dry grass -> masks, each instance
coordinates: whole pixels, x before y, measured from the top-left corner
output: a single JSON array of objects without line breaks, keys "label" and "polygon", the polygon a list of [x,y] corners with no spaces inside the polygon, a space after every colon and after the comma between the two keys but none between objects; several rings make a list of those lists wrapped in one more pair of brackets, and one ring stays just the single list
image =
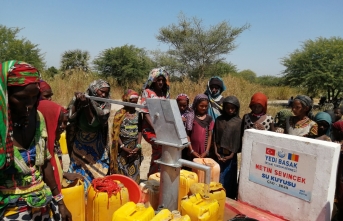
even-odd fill
[{"label": "dry grass", "polygon": [[[233,77],[229,75],[223,78],[225,84],[228,89],[222,93],[223,96],[234,95],[240,100],[241,108],[240,115],[250,112],[249,105],[251,96],[258,91],[266,94],[270,100],[286,100],[290,97],[301,93],[301,90],[287,87],[267,87],[245,81],[244,79]],[[54,95],[53,97],[54,101],[64,106],[66,106],[73,97],[74,92],[79,91],[85,91],[90,83],[92,81],[100,78],[99,76],[92,74],[85,75],[83,72],[77,72],[72,75],[68,76],[63,79],[61,76],[57,76],[53,79],[47,80],[53,89]],[[174,98],[181,93],[186,93],[192,100],[196,95],[205,91],[208,79],[203,80],[199,83],[193,82],[186,78],[183,82],[172,82],[170,87],[172,98]],[[108,79],[104,79],[109,81],[111,85],[111,95],[112,99],[120,99],[123,93],[124,89],[112,79]],[[275,116],[276,112],[282,108],[281,106],[270,106],[268,109],[268,113],[273,116]],[[141,88],[142,84],[133,86],[134,89]]]}]

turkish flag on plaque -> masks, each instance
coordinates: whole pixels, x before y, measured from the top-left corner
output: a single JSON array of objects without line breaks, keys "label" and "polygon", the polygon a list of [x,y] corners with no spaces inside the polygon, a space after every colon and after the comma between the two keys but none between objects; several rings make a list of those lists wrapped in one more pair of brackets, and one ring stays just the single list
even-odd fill
[{"label": "turkish flag on plaque", "polygon": [[269,155],[275,156],[275,149],[270,148],[266,148],[266,154]]}]

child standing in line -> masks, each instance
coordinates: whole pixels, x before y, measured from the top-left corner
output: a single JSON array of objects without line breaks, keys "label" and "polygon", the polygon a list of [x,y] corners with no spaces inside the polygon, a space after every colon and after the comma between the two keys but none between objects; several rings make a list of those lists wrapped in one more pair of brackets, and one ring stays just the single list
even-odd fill
[{"label": "child standing in line", "polygon": [[215,122],[214,131],[214,147],[217,158],[216,160],[220,166],[220,183],[222,183],[226,191],[226,196],[233,199],[237,197],[238,184],[237,183],[237,153],[240,152],[241,146],[241,129],[240,129],[242,120],[240,119],[239,114],[240,104],[238,99],[234,96],[227,96],[223,101],[223,108],[222,115],[217,118]]},{"label": "child standing in line", "polygon": [[342,120],[343,112],[343,107],[338,107],[334,109],[335,121],[333,122],[336,122],[340,120]]},{"label": "child standing in line", "polygon": [[190,159],[197,158],[203,158],[208,156],[210,149],[212,137],[212,131],[214,126],[214,122],[211,116],[207,114],[209,103],[208,97],[204,94],[198,94],[194,99],[192,106],[192,110],[187,115],[186,126],[188,138],[191,143],[188,148],[189,148]]},{"label": "child standing in line", "polygon": [[[189,106],[189,97],[185,94],[180,93],[176,98],[177,103],[179,108],[183,123],[185,127],[186,131],[188,130],[186,129],[192,127],[192,125],[188,125],[188,127],[187,126],[187,115],[192,111]],[[184,148],[182,151],[182,159],[189,159],[189,158],[188,154],[189,150],[188,148]],[[185,169],[189,170],[192,168],[184,167],[182,168]]]},{"label": "child standing in line", "polygon": [[251,110],[251,112],[243,116],[242,129],[241,127],[242,132],[242,136],[243,134],[245,129],[248,129],[252,128],[256,129],[261,130],[275,131],[274,126],[274,120],[272,116],[268,115],[267,114],[267,102],[268,98],[262,93],[258,92],[253,95],[249,106]]},{"label": "child standing in line", "polygon": [[317,123],[311,120],[309,116],[310,116],[312,107],[312,101],[309,96],[303,95],[299,95],[295,97],[295,98],[292,105],[292,111],[294,115],[286,119],[286,128],[285,133],[287,134],[306,137],[315,138],[318,134],[318,127]]},{"label": "child standing in line", "polygon": [[191,110],[189,106],[189,98],[186,94],[180,93],[176,98],[177,103],[179,108],[183,123],[186,129],[186,123],[187,122],[186,119],[187,115]]}]

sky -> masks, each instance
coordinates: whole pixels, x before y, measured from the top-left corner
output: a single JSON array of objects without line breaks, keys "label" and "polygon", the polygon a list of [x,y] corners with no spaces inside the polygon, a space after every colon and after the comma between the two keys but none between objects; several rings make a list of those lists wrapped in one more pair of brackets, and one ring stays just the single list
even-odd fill
[{"label": "sky", "polygon": [[272,75],[279,76],[285,68],[280,62],[282,58],[287,56],[295,50],[300,49],[303,42],[310,39],[314,40],[319,37],[343,37],[343,0],[210,0],[172,0],[168,1],[160,0],[70,0],[6,0],[1,2],[0,24],[10,27],[22,28],[18,36],[26,38],[38,46],[43,54],[47,67],[54,66],[59,69],[62,52],[78,49],[90,51],[91,61],[99,55],[103,50],[113,47],[119,47],[126,44],[149,50],[158,50],[166,51],[169,46],[156,40],[159,29],[178,22],[178,16],[181,12],[190,18],[196,17],[202,20],[206,28],[224,21],[228,21],[232,27],[240,27],[246,24],[250,24],[250,28],[239,35],[235,42],[237,48],[225,56],[226,60],[236,65],[239,71],[250,69],[258,75]]}]

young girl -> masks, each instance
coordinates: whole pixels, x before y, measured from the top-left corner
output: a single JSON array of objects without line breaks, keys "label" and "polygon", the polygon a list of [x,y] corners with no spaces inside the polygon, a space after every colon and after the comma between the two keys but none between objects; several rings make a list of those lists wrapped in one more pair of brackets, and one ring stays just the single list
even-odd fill
[{"label": "young girl", "polygon": [[214,121],[213,123],[212,117],[207,114],[209,102],[208,97],[204,94],[198,94],[195,98],[192,106],[192,110],[187,116],[187,123],[186,123],[188,138],[191,143],[189,146],[189,153],[191,157],[190,159],[197,158],[202,158],[206,157],[209,153],[211,144],[212,136],[212,132],[214,125]]},{"label": "young girl", "polygon": [[292,111],[294,115],[286,119],[286,128],[285,133],[287,134],[306,137],[310,137],[312,138],[317,136],[318,132],[318,126],[316,122],[312,121],[309,117],[312,107],[312,100],[307,96],[303,95],[299,95],[295,97],[295,98],[292,105]]},{"label": "young girl", "polygon": [[234,96],[227,96],[223,101],[223,110],[222,115],[217,118],[215,122],[214,131],[214,147],[217,158],[216,160],[220,166],[220,183],[222,183],[226,191],[226,196],[233,199],[237,198],[237,153],[240,152],[241,144],[241,131],[240,129],[242,120],[240,119],[239,114],[240,104],[238,99]]},{"label": "young girl", "polygon": [[265,130],[274,131],[274,121],[272,116],[266,114],[267,112],[267,96],[262,93],[258,92],[253,95],[249,106],[251,110],[251,113],[246,114],[243,116],[242,131],[242,136],[243,134],[245,129],[249,129],[252,128],[260,130]]},{"label": "young girl", "polygon": [[343,115],[342,116],[343,112],[343,107],[338,107],[334,109],[335,121],[333,122],[336,122],[340,120],[341,120]]},{"label": "young girl", "polygon": [[328,141],[332,141],[331,138],[332,137],[331,134],[332,118],[331,117],[328,113],[324,112],[319,112],[315,115],[314,120],[317,123],[318,127],[317,139]]},{"label": "young girl", "polygon": [[189,97],[185,94],[180,93],[176,98],[177,103],[179,108],[183,123],[186,129],[186,119],[187,115],[191,110],[189,106]]},{"label": "young girl", "polygon": [[[179,108],[182,119],[184,125],[186,130],[187,130],[187,116],[191,111],[190,107],[189,106],[189,97],[185,94],[179,94],[176,98],[177,103]],[[184,148],[182,151],[182,159],[188,159],[188,148]],[[191,168],[182,167],[185,169],[189,169]],[[191,124],[188,128],[192,126]]]}]

